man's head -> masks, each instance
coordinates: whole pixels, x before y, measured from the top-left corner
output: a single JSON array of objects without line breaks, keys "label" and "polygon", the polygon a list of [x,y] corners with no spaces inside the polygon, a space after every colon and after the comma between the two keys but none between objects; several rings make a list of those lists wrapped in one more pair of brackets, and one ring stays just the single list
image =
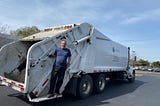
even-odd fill
[{"label": "man's head", "polygon": [[67,44],[67,41],[63,39],[61,41],[60,47],[61,45],[61,48],[65,48]]}]

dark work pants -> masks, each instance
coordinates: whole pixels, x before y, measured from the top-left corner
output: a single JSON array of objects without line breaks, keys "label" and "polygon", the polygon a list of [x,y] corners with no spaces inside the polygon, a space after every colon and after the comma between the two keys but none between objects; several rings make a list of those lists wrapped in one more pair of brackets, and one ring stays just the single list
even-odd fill
[{"label": "dark work pants", "polygon": [[66,67],[60,67],[54,66],[56,67],[53,67],[51,74],[50,85],[49,94],[55,93],[59,93],[60,88],[63,82],[64,77],[65,73]]}]

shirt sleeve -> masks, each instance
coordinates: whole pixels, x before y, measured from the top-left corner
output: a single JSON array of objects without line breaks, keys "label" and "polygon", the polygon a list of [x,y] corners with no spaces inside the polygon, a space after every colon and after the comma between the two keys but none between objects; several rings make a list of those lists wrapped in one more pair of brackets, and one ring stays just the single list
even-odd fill
[{"label": "shirt sleeve", "polygon": [[71,57],[71,52],[68,48],[68,57]]}]

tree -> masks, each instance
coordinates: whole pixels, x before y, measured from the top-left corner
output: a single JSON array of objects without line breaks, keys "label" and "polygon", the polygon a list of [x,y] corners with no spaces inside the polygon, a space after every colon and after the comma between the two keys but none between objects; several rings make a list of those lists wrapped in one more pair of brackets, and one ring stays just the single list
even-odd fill
[{"label": "tree", "polygon": [[0,23],[0,33],[6,33],[9,27],[7,24],[4,24]]},{"label": "tree", "polygon": [[14,31],[9,32],[11,33],[11,34],[23,37],[26,37],[39,32],[41,31],[35,26],[31,26],[33,27],[28,27],[20,28]]},{"label": "tree", "polygon": [[153,67],[160,68],[160,61],[155,61],[157,62],[154,62],[150,65]]},{"label": "tree", "polygon": [[137,64],[135,65],[140,66],[150,66],[150,63],[146,60],[141,59],[135,63]]}]

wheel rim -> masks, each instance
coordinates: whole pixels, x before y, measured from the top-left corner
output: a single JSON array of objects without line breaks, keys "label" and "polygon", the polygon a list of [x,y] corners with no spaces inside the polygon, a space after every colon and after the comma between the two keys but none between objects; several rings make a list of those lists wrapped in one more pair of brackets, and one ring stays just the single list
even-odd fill
[{"label": "wheel rim", "polygon": [[105,81],[102,77],[98,82],[99,89],[102,90],[104,89],[105,85]]},{"label": "wheel rim", "polygon": [[88,94],[90,91],[91,87],[89,82],[87,81],[85,81],[82,86],[82,90],[84,94]]}]

